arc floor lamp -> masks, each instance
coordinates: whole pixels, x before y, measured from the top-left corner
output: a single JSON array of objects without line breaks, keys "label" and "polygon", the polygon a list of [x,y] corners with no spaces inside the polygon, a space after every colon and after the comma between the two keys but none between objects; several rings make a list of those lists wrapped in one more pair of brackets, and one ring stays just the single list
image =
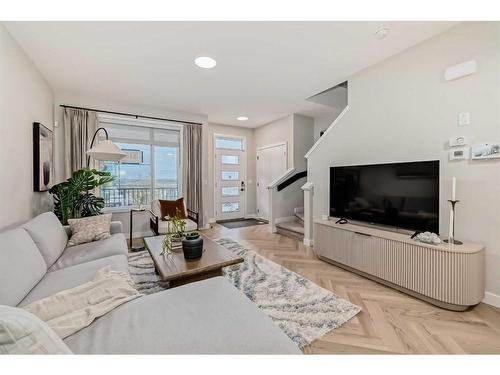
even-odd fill
[{"label": "arc floor lamp", "polygon": [[[94,134],[88,151],[86,151],[87,159],[87,167],[91,166],[90,165],[90,161],[91,157],[96,160],[107,161],[116,161],[121,160],[126,157],[126,153],[122,151],[119,147],[110,140],[106,128],[101,127],[96,130]],[[97,135],[101,130],[105,132],[106,139],[98,143],[94,146]]]}]

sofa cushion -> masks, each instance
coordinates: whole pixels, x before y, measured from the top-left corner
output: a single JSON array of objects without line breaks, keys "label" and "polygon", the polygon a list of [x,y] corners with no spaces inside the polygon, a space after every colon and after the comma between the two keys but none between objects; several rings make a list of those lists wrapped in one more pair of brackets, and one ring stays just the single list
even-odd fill
[{"label": "sofa cushion", "polygon": [[0,233],[0,304],[16,306],[44,276],[47,270],[47,266],[44,259],[29,234],[22,228],[15,229]]},{"label": "sofa cushion", "polygon": [[300,354],[298,347],[279,329],[277,325],[254,304],[224,278],[218,277],[189,284],[136,299],[121,306],[95,321],[91,325],[63,340],[73,352],[79,354]]},{"label": "sofa cushion", "polygon": [[61,223],[53,212],[46,212],[29,221],[22,226],[29,234],[37,246],[47,265],[49,267],[59,258],[66,246],[68,239],[68,237]]},{"label": "sofa cushion", "polygon": [[159,200],[160,207],[161,219],[167,217],[175,217],[186,218],[186,211],[184,203],[184,199],[182,197],[176,200]]},{"label": "sofa cushion", "polygon": [[110,237],[111,213],[75,219],[69,219],[68,221],[72,234],[68,242],[68,246],[72,246],[85,243],[106,239]]},{"label": "sofa cushion", "polygon": [[49,326],[34,315],[22,309],[6,306],[0,306],[0,354],[71,354],[70,350],[53,330]]},{"label": "sofa cushion", "polygon": [[128,272],[128,257],[121,255],[116,255],[61,269],[53,272],[48,272],[38,284],[21,302],[18,306],[25,306],[33,302],[53,295],[63,290],[70,289],[90,281],[95,277],[97,271],[109,265],[113,271]]},{"label": "sofa cushion", "polygon": [[117,255],[127,255],[128,250],[126,240],[123,233],[112,234],[109,238],[103,240],[77,245],[66,248],[62,255],[53,266],[49,268],[49,271],[53,271],[59,269],[110,256]]}]

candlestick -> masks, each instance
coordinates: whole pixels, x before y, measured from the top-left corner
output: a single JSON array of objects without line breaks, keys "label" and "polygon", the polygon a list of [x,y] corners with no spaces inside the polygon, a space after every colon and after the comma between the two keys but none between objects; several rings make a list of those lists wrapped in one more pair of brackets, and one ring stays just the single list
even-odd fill
[{"label": "candlestick", "polygon": [[456,177],[453,177],[452,180],[452,193],[451,200],[454,201],[456,200]]},{"label": "candlestick", "polygon": [[458,200],[454,200],[452,199],[447,201],[450,202],[451,206],[450,213],[450,220],[449,235],[448,239],[445,239],[444,242],[448,242],[450,244],[459,245],[463,244],[462,242],[455,239],[454,231],[455,227],[455,204],[459,202]]}]

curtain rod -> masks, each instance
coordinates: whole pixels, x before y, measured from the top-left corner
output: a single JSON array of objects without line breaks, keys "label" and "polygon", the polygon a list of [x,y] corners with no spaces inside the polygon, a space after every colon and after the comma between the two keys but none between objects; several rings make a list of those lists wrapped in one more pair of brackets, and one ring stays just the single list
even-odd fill
[{"label": "curtain rod", "polygon": [[66,108],[77,109],[92,111],[103,113],[119,115],[134,117],[137,119],[140,118],[156,120],[174,122],[183,124],[202,125],[202,123],[186,121],[172,119],[157,117],[146,116],[142,115],[132,114],[120,112],[102,110],[73,106],[65,105],[61,104],[60,107]]}]

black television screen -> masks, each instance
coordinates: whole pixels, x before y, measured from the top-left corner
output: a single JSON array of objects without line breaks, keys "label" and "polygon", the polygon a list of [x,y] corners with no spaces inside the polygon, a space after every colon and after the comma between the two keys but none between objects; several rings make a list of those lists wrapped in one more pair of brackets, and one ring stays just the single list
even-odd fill
[{"label": "black television screen", "polygon": [[439,233],[439,160],[429,161],[369,165],[330,167],[330,216],[377,224],[387,225],[410,230]]}]

